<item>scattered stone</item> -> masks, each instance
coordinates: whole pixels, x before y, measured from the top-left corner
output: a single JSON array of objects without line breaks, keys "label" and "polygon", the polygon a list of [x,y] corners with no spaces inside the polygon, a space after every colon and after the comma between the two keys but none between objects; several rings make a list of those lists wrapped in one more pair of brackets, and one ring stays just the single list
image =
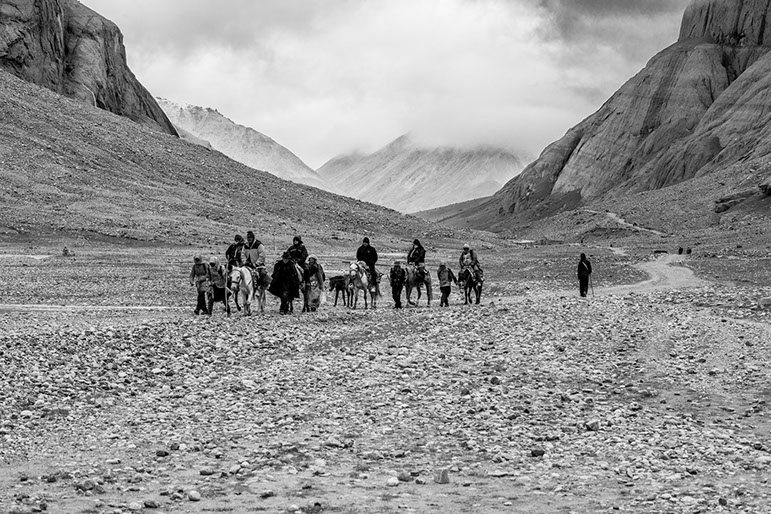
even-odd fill
[{"label": "scattered stone", "polygon": [[436,472],[434,478],[434,482],[438,484],[448,484],[450,481],[449,473],[449,469],[441,469]]},{"label": "scattered stone", "polygon": [[541,457],[545,454],[545,450],[542,448],[534,448],[532,449],[531,450],[531,457],[538,458],[536,457]]},{"label": "scattered stone", "polygon": [[160,505],[157,501],[153,500],[145,500],[144,503],[144,507],[150,509],[155,509],[160,507]]},{"label": "scattered stone", "polygon": [[400,483],[399,479],[396,477],[391,477],[387,480],[386,485],[389,487],[397,487]]},{"label": "scattered stone", "polygon": [[192,490],[188,492],[188,499],[191,501],[196,502],[201,500],[201,494],[196,490]]},{"label": "scattered stone", "polygon": [[265,499],[275,496],[276,496],[276,493],[272,490],[266,490],[260,493],[260,498]]},{"label": "scattered stone", "polygon": [[591,420],[585,423],[585,427],[590,431],[599,431],[600,427],[600,423],[599,420]]}]

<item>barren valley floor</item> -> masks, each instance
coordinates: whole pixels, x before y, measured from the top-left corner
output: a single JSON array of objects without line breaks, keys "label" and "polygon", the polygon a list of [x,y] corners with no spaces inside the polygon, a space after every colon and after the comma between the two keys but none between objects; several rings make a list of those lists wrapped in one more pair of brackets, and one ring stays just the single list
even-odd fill
[{"label": "barren valley floor", "polygon": [[[484,252],[487,280],[481,306],[462,306],[455,290],[449,308],[427,305],[395,311],[387,294],[374,311],[327,305],[317,313],[279,317],[274,298],[264,315],[193,317],[194,294],[187,284],[188,266],[172,248],[76,249],[75,258],[58,257],[56,248],[4,247],[0,261],[8,271],[0,280],[0,512],[148,512],[767,512],[770,501],[771,435],[768,413],[771,330],[769,313],[757,307],[759,298],[771,296],[769,284],[755,278],[757,259],[695,256],[650,260],[641,249],[588,248],[595,264],[594,297],[578,298],[574,278],[577,246],[531,247]],[[346,256],[320,253],[329,275]],[[651,274],[656,280],[630,288]],[[443,469],[450,483],[436,482]]]}]

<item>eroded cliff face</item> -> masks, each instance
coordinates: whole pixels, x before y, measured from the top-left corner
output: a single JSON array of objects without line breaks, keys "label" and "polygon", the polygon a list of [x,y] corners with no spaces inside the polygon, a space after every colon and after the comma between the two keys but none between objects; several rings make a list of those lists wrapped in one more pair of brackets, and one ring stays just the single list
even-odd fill
[{"label": "eroded cliff face", "polygon": [[621,194],[664,187],[705,173],[750,151],[747,145],[764,146],[762,139],[743,138],[745,134],[755,137],[767,124],[771,108],[770,87],[771,59],[767,55],[771,38],[766,32],[771,0],[698,0],[686,9],[678,42],[656,55],[640,73],[631,79],[594,114],[569,131],[563,138],[546,148],[539,158],[495,195],[494,202],[485,208],[495,210],[496,221],[485,215],[483,225],[501,225],[511,214],[537,211],[540,204],[562,197],[572,198],[566,207],[610,194]]},{"label": "eroded cliff face", "polygon": [[117,26],[75,0],[3,0],[0,4],[0,67],[28,81],[65,95],[174,135],[176,131],[152,96],[135,77],[127,65],[122,35]]}]

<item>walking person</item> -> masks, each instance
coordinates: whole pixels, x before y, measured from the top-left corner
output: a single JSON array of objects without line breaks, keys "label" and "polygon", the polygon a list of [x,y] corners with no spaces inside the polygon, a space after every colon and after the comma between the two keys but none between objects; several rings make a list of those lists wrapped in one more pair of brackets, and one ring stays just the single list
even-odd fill
[{"label": "walking person", "polygon": [[308,310],[314,313],[323,302],[324,288],[324,283],[326,279],[325,273],[323,268],[314,254],[307,257],[307,276],[305,285],[306,291],[306,295],[308,299]]},{"label": "walking person", "polygon": [[218,257],[211,257],[209,264],[209,271],[211,286],[208,296],[208,314],[213,315],[213,307],[215,302],[222,302],[226,307],[226,311],[228,311],[228,306],[226,293],[227,273],[224,265],[220,265]]},{"label": "walking person", "polygon": [[402,290],[407,278],[405,269],[401,267],[401,263],[399,261],[395,261],[389,273],[389,279],[391,286],[394,303],[394,308],[398,309],[402,309],[401,298]]},{"label": "walking person", "polygon": [[209,270],[200,255],[195,255],[194,262],[190,274],[190,285],[196,287],[197,297],[197,303],[194,315],[204,314],[208,314],[207,305],[207,296],[210,286],[210,275]]},{"label": "walking person", "polygon": [[583,252],[580,255],[580,260],[577,269],[577,275],[579,282],[579,292],[581,297],[586,297],[588,293],[590,278],[592,271],[591,263]]},{"label": "walking person", "polygon": [[291,259],[288,251],[283,252],[281,260],[277,261],[274,266],[271,283],[268,290],[272,294],[280,298],[280,314],[288,314],[291,309],[293,300],[299,298],[299,290],[300,282],[295,264]]},{"label": "walking person", "polygon": [[440,291],[441,293],[440,306],[444,306],[449,307],[449,296],[451,293],[451,287],[452,283],[458,284],[457,278],[449,267],[448,269],[446,262],[441,262],[438,269],[437,273],[439,281]]}]

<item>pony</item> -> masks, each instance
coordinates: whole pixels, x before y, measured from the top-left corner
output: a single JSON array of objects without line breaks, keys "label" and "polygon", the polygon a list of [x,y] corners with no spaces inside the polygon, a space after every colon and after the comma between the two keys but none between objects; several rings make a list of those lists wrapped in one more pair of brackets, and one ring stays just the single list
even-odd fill
[{"label": "pony", "polygon": [[348,306],[355,309],[358,302],[359,290],[363,291],[363,295],[365,306],[364,308],[367,309],[367,298],[369,294],[373,310],[376,306],[377,288],[375,284],[370,283],[370,279],[367,274],[368,266],[362,261],[350,263],[349,273],[347,278],[349,299]]},{"label": "pony", "polygon": [[479,305],[483,283],[480,276],[470,268],[465,268],[460,271],[458,278],[459,282],[463,284],[462,288],[464,292],[464,304],[467,305],[473,302],[470,294],[474,293],[476,297],[475,303]]},{"label": "pony", "polygon": [[251,315],[251,303],[256,297],[258,304],[259,312],[264,312],[264,308],[266,303],[266,294],[267,284],[266,283],[269,279],[264,272],[266,267],[259,265],[256,269],[257,280],[250,269],[246,267],[233,267],[230,273],[230,289],[235,301],[237,308],[240,312],[239,299],[240,298],[244,307],[244,311],[246,315]]},{"label": "pony", "polygon": [[335,299],[334,306],[337,307],[338,297],[341,292],[342,294],[343,305],[348,307],[348,281],[347,276],[339,275],[329,278],[329,291],[335,291]]},{"label": "pony", "polygon": [[[432,298],[431,280],[430,275],[424,266],[419,267],[414,265],[408,265],[406,271],[407,278],[405,285],[406,298],[409,305],[416,306],[421,297],[421,285],[425,285],[427,301],[427,305],[430,306]],[[416,302],[412,302],[410,298],[413,289],[417,289],[417,298]]]}]

